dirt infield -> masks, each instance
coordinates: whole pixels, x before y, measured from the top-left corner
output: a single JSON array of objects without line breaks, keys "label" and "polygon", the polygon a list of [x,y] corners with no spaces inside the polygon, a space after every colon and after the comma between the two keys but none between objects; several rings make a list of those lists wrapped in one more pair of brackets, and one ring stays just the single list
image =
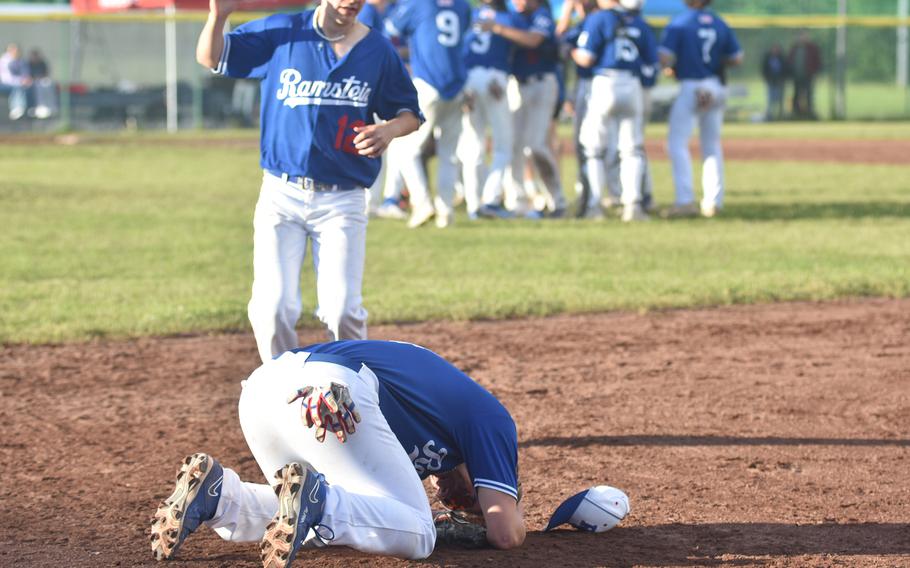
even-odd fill
[{"label": "dirt infield", "polygon": [[[452,360],[501,398],[518,421],[529,534],[525,547],[512,552],[439,550],[424,564],[454,566],[910,566],[910,300],[872,300],[841,303],[793,304],[652,313],[570,316],[532,320],[372,327],[372,336],[420,342]],[[208,451],[252,481],[262,478],[241,437],[236,412],[239,383],[258,363],[251,337],[241,334],[50,346],[0,347],[0,566],[153,566],[147,539],[148,521],[159,499],[168,494],[177,462],[188,452]],[[540,532],[551,511],[565,497],[585,487],[607,483],[629,493],[633,512],[619,528],[600,535]],[[222,543],[210,530],[202,529],[187,542],[174,566],[259,566],[256,545]],[[339,550],[302,553],[299,566],[392,566],[406,563]],[[303,342],[320,341],[321,333],[305,332]]]}]

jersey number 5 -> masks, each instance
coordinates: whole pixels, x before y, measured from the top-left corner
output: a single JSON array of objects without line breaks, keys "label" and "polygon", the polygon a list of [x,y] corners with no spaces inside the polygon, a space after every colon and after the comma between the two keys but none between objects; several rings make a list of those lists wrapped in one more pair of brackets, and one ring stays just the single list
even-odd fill
[{"label": "jersey number 5", "polygon": [[704,64],[710,64],[711,60],[711,51],[717,39],[717,30],[710,28],[699,28],[698,32],[698,36],[702,41],[702,53]]},{"label": "jersey number 5", "polygon": [[453,10],[440,10],[436,16],[436,25],[439,32],[437,38],[439,43],[445,47],[455,47],[460,43],[461,28],[458,15]]},{"label": "jersey number 5", "polygon": [[349,124],[349,119],[348,115],[343,115],[338,121],[338,130],[336,134],[334,146],[335,150],[340,150],[346,153],[360,155],[354,143],[357,133],[352,129],[365,126],[365,122],[361,120],[357,120]]}]

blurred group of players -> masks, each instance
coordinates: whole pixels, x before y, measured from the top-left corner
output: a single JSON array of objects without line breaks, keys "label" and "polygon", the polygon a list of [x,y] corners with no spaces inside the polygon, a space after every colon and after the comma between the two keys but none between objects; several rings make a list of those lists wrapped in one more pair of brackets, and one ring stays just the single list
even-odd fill
[{"label": "blurred group of players", "polygon": [[[393,142],[384,158],[383,171],[371,189],[370,212],[380,217],[406,220],[412,229],[434,221],[440,229],[452,225],[454,207],[463,201],[469,218],[560,218],[568,216],[601,219],[615,210],[624,222],[647,220],[656,209],[644,143],[644,127],[650,104],[649,92],[663,69],[681,81],[681,96],[671,113],[669,146],[676,188],[676,202],[664,212],[672,216],[713,215],[722,207],[723,177],[720,132],[724,102],[723,69],[742,58],[734,35],[716,15],[706,9],[711,0],[687,0],[688,13],[675,18],[660,44],[640,13],[645,0],[566,0],[559,16],[554,18],[547,0],[484,0],[473,10],[465,0],[369,0],[359,18],[389,36],[409,63],[426,121],[417,132]],[[578,165],[574,206],[568,204],[559,172],[559,144],[556,134],[556,121],[566,106],[573,117],[574,144]],[[696,121],[701,131],[704,197],[697,205],[692,194],[688,138]],[[427,160],[434,154],[439,156],[434,196],[428,183]],[[566,75],[575,79],[567,86]]]}]

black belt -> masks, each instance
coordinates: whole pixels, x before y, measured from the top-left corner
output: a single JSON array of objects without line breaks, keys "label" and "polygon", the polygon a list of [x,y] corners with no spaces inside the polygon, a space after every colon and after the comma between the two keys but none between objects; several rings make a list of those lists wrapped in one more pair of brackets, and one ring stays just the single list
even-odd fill
[{"label": "black belt", "polygon": [[330,184],[318,181],[308,177],[302,176],[293,176],[286,173],[268,170],[269,174],[281,179],[283,182],[298,185],[305,190],[317,192],[331,192],[344,190],[345,188],[337,184]]}]

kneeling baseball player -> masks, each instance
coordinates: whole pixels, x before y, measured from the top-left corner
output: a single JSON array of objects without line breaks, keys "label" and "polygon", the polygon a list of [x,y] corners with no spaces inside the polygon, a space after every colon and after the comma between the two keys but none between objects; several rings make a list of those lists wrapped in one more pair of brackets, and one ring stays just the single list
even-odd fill
[{"label": "kneeling baseball player", "polygon": [[[192,454],[181,464],[173,494],[161,503],[151,524],[151,551],[161,560],[173,557],[186,538],[201,524],[209,525],[226,541],[258,541],[264,567],[289,567],[300,547],[347,546],[363,552],[418,560],[431,555],[437,539],[461,541],[466,545],[489,544],[501,550],[520,546],[526,537],[518,476],[517,432],[510,414],[492,394],[435,353],[413,344],[383,341],[341,341],[314,345],[287,352],[261,366],[244,382],[239,404],[240,425],[252,453],[266,477],[274,475],[272,486],[241,481],[237,474],[206,454]],[[462,514],[439,515],[435,522],[421,480],[430,475],[446,508],[482,515],[483,525],[466,523]],[[324,440],[330,431],[337,440]]]}]

